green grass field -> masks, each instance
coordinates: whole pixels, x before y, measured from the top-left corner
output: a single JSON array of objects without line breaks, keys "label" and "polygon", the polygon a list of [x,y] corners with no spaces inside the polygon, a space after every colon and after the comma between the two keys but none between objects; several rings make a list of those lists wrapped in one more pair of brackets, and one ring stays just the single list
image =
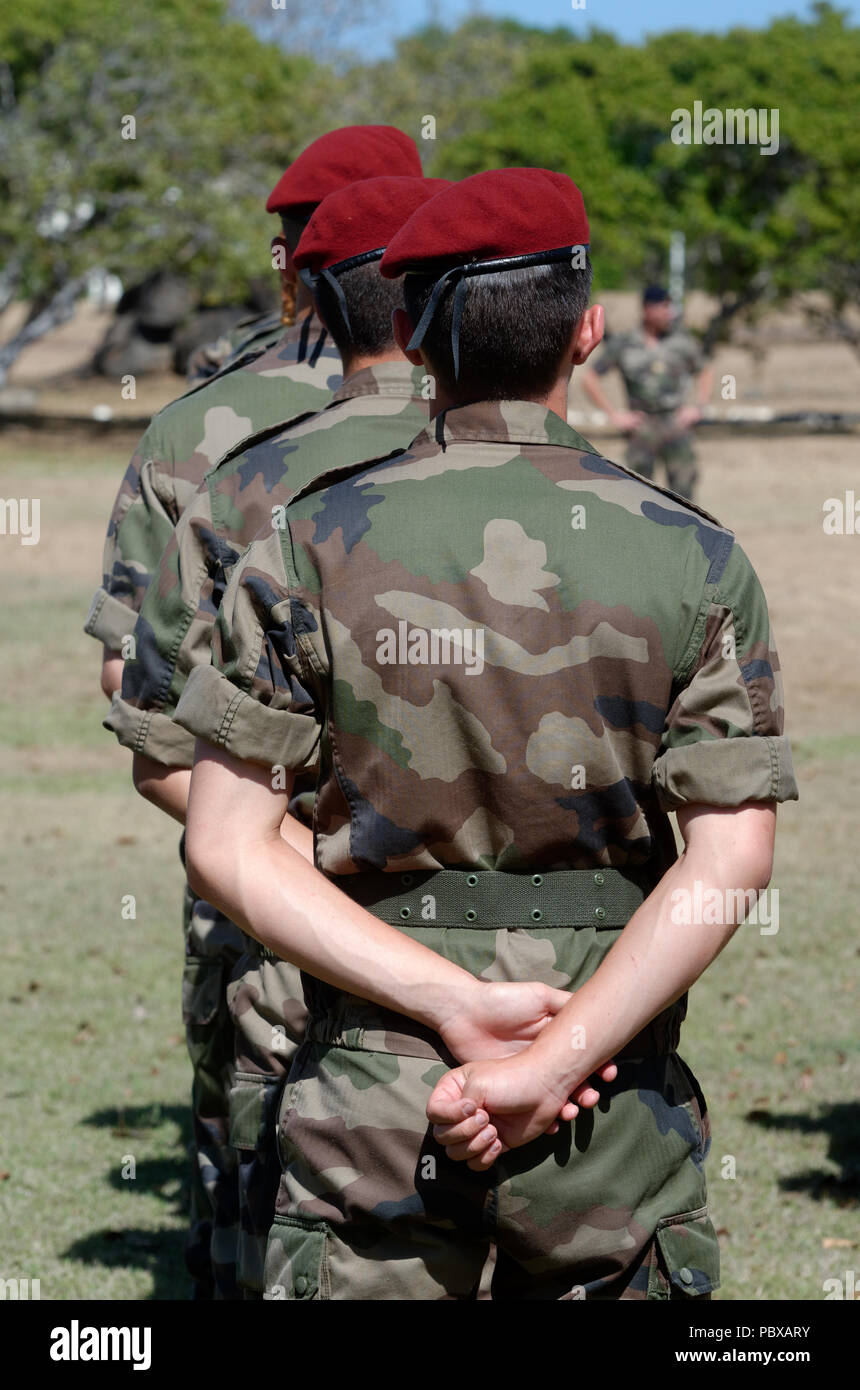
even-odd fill
[{"label": "green grass field", "polygon": [[[187,1160],[189,1070],[179,1009],[181,876],[175,826],[134,795],[127,755],[100,726],[106,704],[96,683],[100,649],[81,631],[91,594],[99,580],[103,525],[134,440],[72,441],[8,432],[0,438],[0,496],[41,498],[41,540],[33,547],[0,535],[3,748],[0,859],[3,1126],[0,1142],[0,1278],[39,1278],[42,1298],[182,1299],[188,1291],[182,1256]],[[712,1208],[723,1246],[723,1299],[823,1299],[823,1282],[856,1268],[860,1137],[855,997],[857,896],[856,789],[860,768],[860,735],[856,730],[856,680],[860,598],[853,538],[821,535],[821,500],[852,486],[852,453],[846,441],[801,439],[709,444],[703,448],[703,504],[734,526],[762,576],[770,598],[783,664],[802,800],[782,809],[773,887],[779,891],[779,932],[767,935],[747,924],[693,992],[682,1046],[708,1097],[714,1138],[709,1167]],[[136,917],[123,918],[122,903],[135,898]]]}]

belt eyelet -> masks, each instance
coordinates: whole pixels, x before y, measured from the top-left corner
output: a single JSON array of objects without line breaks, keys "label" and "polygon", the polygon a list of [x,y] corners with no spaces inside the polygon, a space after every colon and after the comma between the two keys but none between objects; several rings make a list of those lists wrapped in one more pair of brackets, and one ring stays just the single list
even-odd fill
[{"label": "belt eyelet", "polygon": [[402,907],[400,910],[400,917],[405,920],[411,916],[411,909],[408,907]]},{"label": "belt eyelet", "polygon": [[605,908],[601,907],[596,907],[594,916],[600,920],[603,920],[607,914]]},{"label": "belt eyelet", "polygon": [[605,882],[605,878],[603,873],[598,871],[594,875],[594,881],[598,886],[602,886]]},{"label": "belt eyelet", "polygon": [[477,916],[477,912],[473,909],[469,908],[471,909],[467,909],[464,915],[467,921],[472,922],[476,920]]},{"label": "belt eyelet", "polygon": [[537,922],[541,920],[543,915],[542,911],[539,909],[534,909],[531,914],[533,920]]},{"label": "belt eyelet", "polygon": [[535,886],[541,886],[543,882],[543,878],[540,874],[536,874],[532,876],[532,884]]},{"label": "belt eyelet", "polygon": [[467,885],[471,887],[477,886],[478,882],[478,877],[474,874],[470,874],[466,880]]}]

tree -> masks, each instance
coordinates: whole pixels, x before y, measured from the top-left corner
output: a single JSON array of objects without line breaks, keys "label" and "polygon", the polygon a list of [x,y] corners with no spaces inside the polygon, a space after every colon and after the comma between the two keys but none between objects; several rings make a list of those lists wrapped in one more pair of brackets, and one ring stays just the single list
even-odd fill
[{"label": "tree", "polygon": [[[428,149],[428,172],[456,177],[503,165],[535,164],[567,172],[582,186],[589,211],[598,290],[664,276],[671,231],[686,232],[689,282],[716,296],[718,307],[705,335],[708,347],[727,332],[732,321],[803,290],[823,289],[827,307],[811,306],[818,322],[860,348],[860,293],[856,252],[860,215],[860,139],[854,110],[860,70],[860,31],[829,4],[816,4],[808,20],[777,20],[765,31],[736,29],[722,35],[667,33],[636,47],[594,30],[582,37],[565,28],[548,33],[505,22],[474,19],[453,32],[427,29],[398,45],[394,60],[347,72],[338,100],[363,113],[376,92],[388,119],[411,130],[424,111],[437,113],[436,140]],[[673,112],[700,103],[716,109],[777,109],[779,118],[779,153],[764,156],[756,144],[673,144]]]},{"label": "tree", "polygon": [[370,25],[378,26],[383,22],[389,6],[384,0],[314,0],[313,5],[304,0],[230,0],[230,13],[245,23],[264,41],[278,45],[287,51],[311,56],[317,61],[337,63],[347,60],[349,53],[349,44],[360,40],[362,32]]},{"label": "tree", "polygon": [[189,274],[209,303],[225,297],[243,298],[248,278],[266,268],[272,225],[263,208],[266,193],[305,139],[304,111],[317,105],[316,68],[307,58],[292,58],[255,38],[245,26],[227,21],[221,0],[151,0],[145,12],[116,0],[70,0],[59,23],[51,0],[42,0],[1,23],[4,62],[0,84],[4,113],[0,139],[0,247],[5,259],[0,307],[14,296],[29,300],[29,321],[0,357],[0,374],[6,371],[24,344],[72,312],[75,298],[95,269],[116,273],[126,284],[161,266]]}]

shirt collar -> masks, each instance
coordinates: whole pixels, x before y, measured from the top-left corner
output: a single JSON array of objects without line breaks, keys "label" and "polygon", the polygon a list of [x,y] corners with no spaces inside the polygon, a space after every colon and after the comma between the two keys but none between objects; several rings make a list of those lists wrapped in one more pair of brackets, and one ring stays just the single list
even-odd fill
[{"label": "shirt collar", "polygon": [[566,447],[594,454],[599,453],[588,441],[557,415],[542,405],[527,401],[488,401],[462,405],[440,412],[413,442],[412,448],[423,442],[439,444],[444,448],[450,443],[462,440],[505,443],[538,444]]},{"label": "shirt collar", "polygon": [[425,375],[423,367],[415,368],[403,358],[377,364],[360,369],[344,379],[341,385],[333,395],[331,404],[363,396],[374,395],[422,400],[421,390]]}]

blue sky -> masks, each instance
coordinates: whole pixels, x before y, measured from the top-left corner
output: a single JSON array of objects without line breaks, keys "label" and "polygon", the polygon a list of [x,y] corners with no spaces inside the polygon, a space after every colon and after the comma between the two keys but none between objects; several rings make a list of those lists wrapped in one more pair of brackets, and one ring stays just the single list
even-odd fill
[{"label": "blue sky", "polygon": [[[738,25],[755,28],[766,27],[772,18],[787,15],[808,18],[809,6],[796,0],[720,0],[707,4],[692,4],[690,0],[585,0],[585,9],[573,11],[572,0],[381,0],[379,24],[362,29],[360,45],[365,57],[380,57],[390,52],[392,40],[432,21],[450,28],[474,10],[505,17],[548,28],[563,26],[586,31],[592,25],[615,33],[618,37],[635,43],[647,34],[680,28],[719,33]],[[854,21],[860,22],[860,3],[837,0],[837,7],[848,11]]]}]

